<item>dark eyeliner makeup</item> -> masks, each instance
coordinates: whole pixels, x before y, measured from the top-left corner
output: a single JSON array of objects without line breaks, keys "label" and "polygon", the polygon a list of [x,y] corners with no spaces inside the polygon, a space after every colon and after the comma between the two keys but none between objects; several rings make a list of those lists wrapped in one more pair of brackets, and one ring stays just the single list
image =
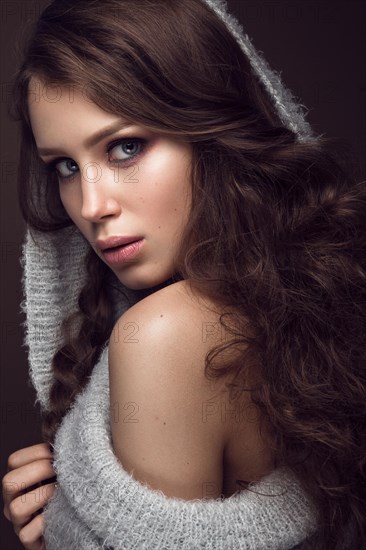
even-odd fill
[{"label": "dark eyeliner makeup", "polygon": [[133,154],[130,158],[125,160],[121,159],[110,160],[110,162],[115,163],[120,163],[124,164],[129,162],[130,160],[134,160],[140,156],[147,146],[147,140],[143,138],[134,138],[125,138],[116,140],[113,142],[108,144],[106,148],[106,153],[110,153],[116,146],[131,142],[132,143],[139,143],[139,149],[137,153]]},{"label": "dark eyeliner makeup", "polygon": [[[124,159],[118,159],[110,160],[108,161],[114,164],[119,164],[129,166],[131,162],[135,162],[144,151],[146,149],[148,142],[145,138],[132,137],[126,137],[117,139],[107,144],[105,149],[105,153],[109,155],[112,150],[116,147],[130,142],[139,144],[138,151],[130,156],[130,158]],[[67,161],[71,161],[75,163],[71,157],[58,157],[47,163],[44,162],[46,169],[47,173],[56,173],[59,179],[66,180],[73,178],[77,172],[72,173],[68,176],[62,176],[58,171],[56,167],[62,162]]]}]

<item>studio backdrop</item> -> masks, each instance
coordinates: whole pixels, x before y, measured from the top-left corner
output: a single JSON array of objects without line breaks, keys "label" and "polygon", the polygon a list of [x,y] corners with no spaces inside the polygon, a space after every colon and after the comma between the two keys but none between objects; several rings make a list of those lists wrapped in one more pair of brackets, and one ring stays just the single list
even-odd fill
[{"label": "studio backdrop", "polygon": [[[341,138],[348,147],[360,179],[365,179],[366,121],[366,67],[364,22],[366,17],[364,0],[228,0],[229,9],[236,15],[258,50],[262,51],[273,69],[279,72],[285,84],[308,110],[307,119],[317,134]],[[29,383],[26,350],[23,346],[22,318],[19,305],[22,298],[19,257],[24,234],[24,226],[18,206],[16,178],[18,147],[18,127],[7,115],[7,106],[10,100],[10,85],[19,57],[18,51],[19,45],[29,26],[49,2],[42,0],[2,0],[0,16],[1,64],[1,149],[0,153],[1,195],[1,238],[1,348],[1,478],[7,470],[7,457],[14,450],[41,442],[39,412],[34,406],[35,393]],[[4,550],[19,550],[23,549],[14,533],[11,525],[2,515],[0,547]]]}]

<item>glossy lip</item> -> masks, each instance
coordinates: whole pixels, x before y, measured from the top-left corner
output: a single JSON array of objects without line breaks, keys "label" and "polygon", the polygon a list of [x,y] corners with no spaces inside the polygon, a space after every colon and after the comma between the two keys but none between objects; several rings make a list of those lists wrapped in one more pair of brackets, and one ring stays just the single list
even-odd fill
[{"label": "glossy lip", "polygon": [[106,249],[102,252],[102,254],[108,264],[112,266],[116,266],[121,265],[127,263],[134,263],[134,258],[139,252],[144,243],[144,238],[118,247]]},{"label": "glossy lip", "polygon": [[133,242],[141,240],[143,238],[140,236],[112,236],[104,240],[98,239],[96,242],[96,246],[102,251],[107,249],[125,245]]}]

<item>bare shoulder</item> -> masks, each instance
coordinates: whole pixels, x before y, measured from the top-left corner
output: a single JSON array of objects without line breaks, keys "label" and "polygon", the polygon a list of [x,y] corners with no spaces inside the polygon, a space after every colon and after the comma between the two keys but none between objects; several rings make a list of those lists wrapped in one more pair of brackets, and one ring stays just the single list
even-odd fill
[{"label": "bare shoulder", "polygon": [[137,303],[129,309],[126,313],[132,311],[142,311],[147,312],[151,309],[162,306],[166,307],[170,305],[173,311],[175,307],[180,306],[190,310],[191,313],[197,312],[195,313],[203,312],[207,313],[210,311],[217,314],[219,313],[217,306],[214,305],[213,301],[198,293],[191,284],[189,280],[181,280],[165,287],[151,294]]},{"label": "bare shoulder", "polygon": [[[231,395],[228,387],[233,375],[224,375],[213,380],[207,377],[205,370],[205,362],[207,355],[212,349],[225,343],[230,337],[220,322],[222,308],[218,304],[193,290],[189,282],[184,280],[166,287],[148,296],[126,311],[117,321],[111,335],[109,349],[110,362],[117,370],[122,363],[118,358],[123,355],[127,364],[127,358],[131,358],[131,364],[139,364],[141,369],[147,368],[148,360],[154,358],[155,373],[168,381],[168,372],[174,372],[174,387],[191,387],[191,392],[195,393],[197,400],[215,401],[220,408],[231,406]],[[225,350],[225,359],[236,357],[237,349]],[[223,432],[224,426],[222,422],[216,427]]]},{"label": "bare shoulder", "polygon": [[[166,495],[189,499],[228,496],[234,492],[236,479],[255,479],[269,469],[270,458],[258,426],[247,414],[238,415],[230,400],[226,376],[211,380],[205,375],[205,359],[207,352],[222,341],[220,318],[221,310],[216,304],[194,292],[186,280],[162,289],[142,300],[122,315],[115,325],[109,344],[109,364],[111,411],[120,411],[119,415],[111,417],[113,448],[122,464],[137,480],[148,483],[150,487],[162,490]],[[252,408],[245,397],[244,410]]]},{"label": "bare shoulder", "polygon": [[[150,487],[162,490],[166,495],[189,499],[210,497],[215,498],[222,493],[223,467],[223,456],[225,441],[225,427],[219,415],[211,416],[208,421],[204,413],[206,402],[217,402],[225,397],[219,395],[218,386],[207,379],[204,373],[204,360],[208,343],[202,343],[202,322],[213,322],[215,316],[205,305],[191,295],[188,287],[180,282],[165,288],[140,301],[121,316],[114,327],[109,344],[109,364],[111,409],[114,413],[111,418],[112,439],[115,452],[125,469],[134,475],[137,480],[148,483]],[[115,417],[116,409],[120,413]]]},{"label": "bare shoulder", "polygon": [[205,297],[197,295],[192,289],[188,281],[179,281],[160,290],[143,299],[128,310],[120,317],[116,323],[111,336],[113,343],[117,342],[121,345],[130,343],[143,344],[139,347],[143,353],[144,343],[152,352],[164,349],[166,353],[186,370],[187,366],[187,355],[191,366],[202,366],[202,361],[207,352],[211,347],[220,343],[223,337],[219,320],[220,312],[216,305]]}]

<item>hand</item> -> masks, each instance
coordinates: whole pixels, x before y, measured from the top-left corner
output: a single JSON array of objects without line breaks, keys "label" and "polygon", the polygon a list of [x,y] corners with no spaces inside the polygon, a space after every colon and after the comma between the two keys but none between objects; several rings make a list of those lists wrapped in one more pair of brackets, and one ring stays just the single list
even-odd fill
[{"label": "hand", "polygon": [[13,452],[8,459],[8,472],[2,479],[4,506],[4,516],[13,523],[14,530],[24,547],[28,550],[45,550],[43,535],[44,522],[42,510],[55,491],[55,481],[45,484],[40,483],[55,477],[55,472],[52,466],[53,455],[47,443],[41,443]]}]

